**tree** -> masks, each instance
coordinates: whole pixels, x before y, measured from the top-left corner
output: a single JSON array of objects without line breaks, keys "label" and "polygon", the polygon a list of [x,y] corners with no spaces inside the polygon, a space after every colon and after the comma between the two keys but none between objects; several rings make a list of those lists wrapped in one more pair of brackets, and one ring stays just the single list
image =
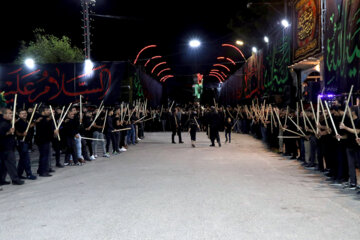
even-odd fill
[{"label": "tree", "polygon": [[32,58],[36,63],[45,64],[49,63],[80,62],[84,61],[84,56],[82,51],[76,46],[71,46],[71,41],[69,37],[63,36],[59,38],[53,35],[45,33],[44,29],[37,29],[34,31],[35,41],[30,41],[28,44],[23,40],[19,51],[19,55],[15,61],[18,64],[22,64],[26,58]]},{"label": "tree", "polygon": [[238,12],[236,17],[232,18],[229,22],[227,27],[237,34],[239,38],[247,43],[252,43],[256,45],[262,43],[264,35],[269,35],[275,31],[278,27],[277,21],[284,17],[282,12],[283,12],[284,3],[281,1],[257,0],[259,1],[249,1],[245,7]]}]

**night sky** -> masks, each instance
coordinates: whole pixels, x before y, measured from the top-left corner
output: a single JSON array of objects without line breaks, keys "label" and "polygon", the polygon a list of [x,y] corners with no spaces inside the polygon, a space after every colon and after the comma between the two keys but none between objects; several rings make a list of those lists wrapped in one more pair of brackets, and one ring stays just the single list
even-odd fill
[{"label": "night sky", "polygon": [[[214,63],[220,63],[215,57],[222,56],[230,57],[236,61],[242,61],[241,57],[234,51],[221,47],[221,43],[234,43],[237,37],[235,33],[227,28],[230,18],[234,18],[240,11],[246,11],[246,1],[227,1],[198,3],[198,1],[171,1],[167,4],[150,1],[130,1],[108,0],[97,0],[93,11],[97,14],[129,17],[124,20],[94,17],[92,33],[92,61],[124,61],[129,60],[133,62],[139,50],[150,44],[155,44],[159,46],[145,53],[140,57],[147,58],[160,54],[172,69],[171,73],[180,76],[190,75],[197,72],[207,74]],[[30,41],[33,36],[32,32],[36,28],[44,28],[46,32],[58,36],[66,35],[70,37],[73,43],[82,49],[82,20],[80,0],[36,0],[32,1],[7,1],[1,5],[4,11],[9,13],[0,15],[2,26],[2,37],[0,49],[0,63],[10,63],[14,61],[17,55],[21,40]],[[203,44],[199,49],[193,50],[188,47],[188,41],[194,37],[199,39]],[[244,51],[248,57],[249,51]]]}]

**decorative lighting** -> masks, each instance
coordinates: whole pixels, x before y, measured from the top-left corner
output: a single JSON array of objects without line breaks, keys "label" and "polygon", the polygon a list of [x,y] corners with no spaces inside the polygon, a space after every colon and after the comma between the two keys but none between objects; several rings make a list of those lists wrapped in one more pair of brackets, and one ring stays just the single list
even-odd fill
[{"label": "decorative lighting", "polygon": [[33,59],[29,58],[24,61],[24,62],[27,67],[31,69],[33,69],[35,67],[35,63]]},{"label": "decorative lighting", "polygon": [[201,42],[199,40],[195,39],[194,39],[189,42],[189,46],[192,48],[198,48],[201,44]]},{"label": "decorative lighting", "polygon": [[133,64],[135,65],[136,64],[141,53],[145,50],[149,48],[157,47],[157,45],[149,45],[145,47],[138,52],[136,59],[135,59]]}]

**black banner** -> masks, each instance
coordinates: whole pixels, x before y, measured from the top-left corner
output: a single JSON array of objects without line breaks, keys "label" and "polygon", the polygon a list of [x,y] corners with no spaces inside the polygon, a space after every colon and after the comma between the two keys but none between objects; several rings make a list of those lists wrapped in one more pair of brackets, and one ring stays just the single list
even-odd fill
[{"label": "black banner", "polygon": [[13,102],[15,94],[18,94],[18,103],[33,104],[31,103],[42,102],[54,104],[64,104],[75,101],[82,95],[86,101],[97,104],[103,100],[106,103],[113,103],[118,102],[118,99],[121,94],[121,81],[129,75],[134,74],[134,70],[129,69],[129,63],[103,63],[99,62],[94,64],[93,70],[88,74],[85,73],[84,64],[74,64],[70,63],[37,65],[34,69],[30,69],[22,65],[2,65],[0,73],[0,89],[5,92],[4,95],[8,103]]},{"label": "black banner", "polygon": [[360,90],[360,1],[344,0],[334,0],[330,1],[326,1],[326,20],[325,43],[325,85],[328,92],[340,93],[349,91],[351,85],[354,85],[354,92]]},{"label": "black banner", "polygon": [[315,55],[321,53],[321,9],[320,0],[298,0],[294,2],[292,32],[293,30],[293,62],[298,62],[302,60]]}]

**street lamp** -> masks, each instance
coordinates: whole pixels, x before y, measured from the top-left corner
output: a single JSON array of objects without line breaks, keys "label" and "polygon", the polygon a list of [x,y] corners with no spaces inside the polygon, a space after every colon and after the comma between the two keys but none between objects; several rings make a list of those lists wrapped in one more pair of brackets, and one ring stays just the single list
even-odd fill
[{"label": "street lamp", "polygon": [[24,62],[25,64],[28,68],[33,69],[35,67],[35,63],[33,59],[29,58],[27,58]]},{"label": "street lamp", "polygon": [[257,48],[256,47],[252,47],[252,51],[253,53],[257,53]]},{"label": "street lamp", "polygon": [[266,35],[264,38],[264,42],[267,43],[269,43],[269,39]]},{"label": "street lamp", "polygon": [[237,40],[236,43],[237,45],[242,46],[244,45],[244,42],[241,40]]},{"label": "street lamp", "polygon": [[285,19],[284,18],[281,22],[281,24],[282,24],[284,28],[286,28],[290,26],[289,22]]},{"label": "street lamp", "polygon": [[192,48],[198,48],[201,44],[201,43],[198,39],[194,39],[189,42],[189,46]]},{"label": "street lamp", "polygon": [[89,59],[88,59],[86,60],[85,61],[85,74],[89,74],[92,73],[93,68],[94,66],[93,62]]}]

